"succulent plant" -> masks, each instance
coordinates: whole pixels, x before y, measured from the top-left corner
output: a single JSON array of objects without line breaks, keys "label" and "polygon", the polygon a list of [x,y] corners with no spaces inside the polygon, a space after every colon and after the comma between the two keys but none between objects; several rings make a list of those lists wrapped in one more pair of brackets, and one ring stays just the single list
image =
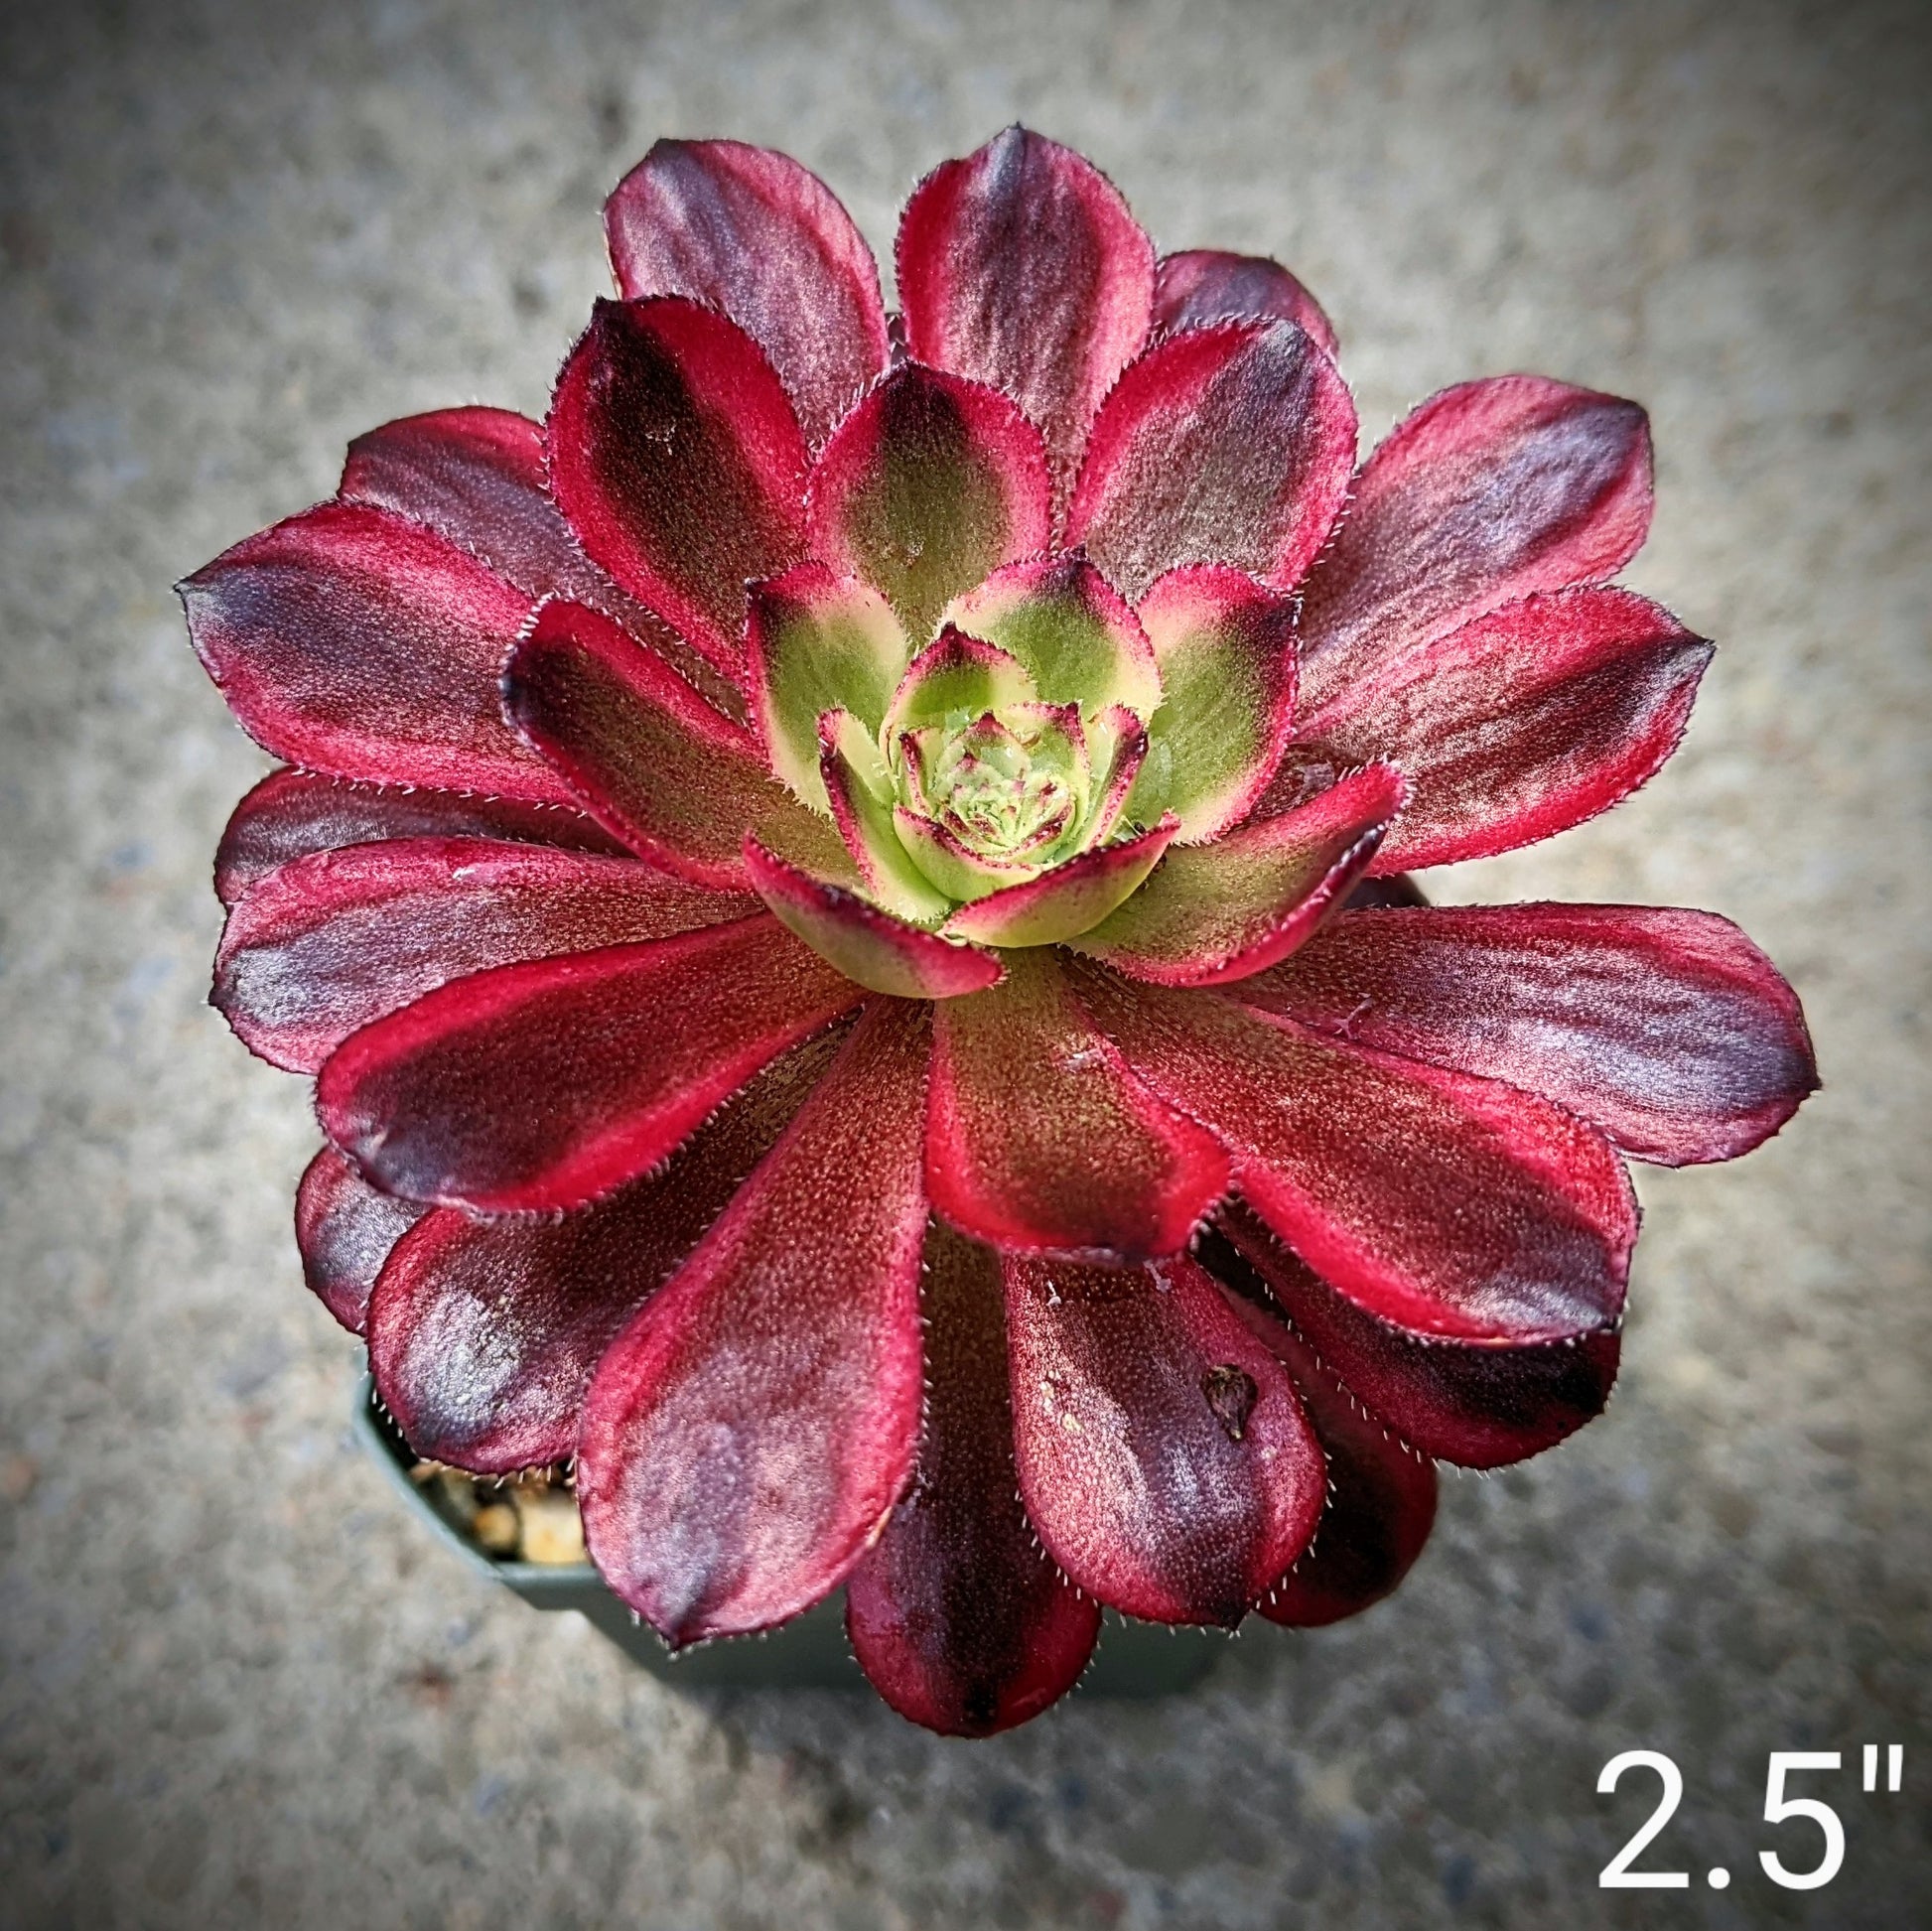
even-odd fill
[{"label": "succulent plant", "polygon": [[1321,309],[1276,262],[1203,250],[1159,258],[1115,189],[1077,154],[1017,128],[919,185],[898,230],[897,316],[855,225],[819,180],[782,155],[730,142],[660,142],[607,205],[618,288],[564,361],[547,423],[467,407],[388,424],[353,443],[338,497],[238,544],[183,585],[195,647],[243,726],[284,764],[246,796],[221,842],[215,1003],[255,1053],[314,1079],[326,1145],[301,1182],[297,1231],[310,1285],[366,1346],[380,1396],[420,1454],[485,1474],[573,1458],[589,1550],[610,1585],[675,1644],[773,1627],[843,1585],[857,1658],[894,1708],[937,1729],[982,1734],[1035,1715],[1080,1676],[1104,1605],[1170,1623],[1325,1622],[1377,1600],[1417,1558],[1436,1510],[1435,1459],[1487,1468],[1547,1448],[1601,1410],[1613,1378],[1636,1209],[1621,1155],[1673,1165],[1730,1158],[1777,1130],[1816,1081],[1798,1002],[1750,941],[1715,915],[1624,905],[1426,906],[1407,872],[1523,846],[1614,805],[1675,749],[1711,646],[1612,578],[1640,545],[1651,508],[1647,421],[1635,404],[1533,376],[1473,381],[1426,402],[1357,470],[1357,418]]}]

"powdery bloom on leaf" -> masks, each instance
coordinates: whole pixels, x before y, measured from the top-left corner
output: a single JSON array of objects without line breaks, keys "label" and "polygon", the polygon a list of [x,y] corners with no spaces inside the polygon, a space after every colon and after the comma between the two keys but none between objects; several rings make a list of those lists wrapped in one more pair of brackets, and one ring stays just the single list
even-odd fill
[{"label": "powdery bloom on leaf", "polygon": [[215,1003],[257,1054],[314,1078],[326,1146],[301,1183],[297,1229],[309,1285],[366,1344],[380,1395],[419,1452],[483,1473],[574,1457],[590,1553],[612,1586],[675,1644],[773,1626],[843,1585],[854,1651],[889,1703],[934,1729],[979,1735],[1028,1720],[1078,1679],[1105,1605],[1170,1623],[1327,1622],[1377,1601],[1417,1559],[1436,1510],[1434,1459],[1488,1468],[1547,1448],[1601,1411],[1613,1378],[1636,1207],[1622,1163],[1727,1160],[1778,1130],[1816,1081],[1796,997],[1742,933],[1711,913],[1611,905],[1426,906],[1406,871],[1505,851],[1593,817],[1652,776],[1679,740],[1711,646],[1614,577],[1642,542],[1651,508],[1647,423],[1635,404],[1534,376],[1463,383],[1424,404],[1357,468],[1356,416],[1322,310],[1277,263],[1207,250],[1158,257],[1116,190],[1080,156],[1017,127],[918,186],[899,227],[896,319],[862,237],[827,188],[785,156],[730,142],[660,142],[606,207],[618,287],[564,362],[547,423],[467,407],[391,423],[354,443],[337,498],[236,545],[182,586],[197,651],[246,730],[286,764],[243,799],[221,843]]}]

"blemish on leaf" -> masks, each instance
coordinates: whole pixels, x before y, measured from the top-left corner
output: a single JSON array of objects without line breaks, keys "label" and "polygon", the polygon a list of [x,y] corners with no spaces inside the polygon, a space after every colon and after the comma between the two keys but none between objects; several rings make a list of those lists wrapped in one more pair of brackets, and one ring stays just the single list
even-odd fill
[{"label": "blemish on leaf", "polygon": [[1258,1398],[1259,1391],[1255,1380],[1238,1366],[1224,1364],[1209,1368],[1202,1377],[1202,1390],[1211,1411],[1230,1440],[1239,1443],[1244,1439],[1247,1424]]}]

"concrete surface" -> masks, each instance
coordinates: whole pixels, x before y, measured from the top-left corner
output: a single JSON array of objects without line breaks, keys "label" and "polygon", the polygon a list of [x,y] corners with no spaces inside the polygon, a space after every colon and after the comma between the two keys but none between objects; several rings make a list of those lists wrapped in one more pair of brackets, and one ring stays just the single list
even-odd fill
[{"label": "concrete surface", "polygon": [[[0,26],[0,1922],[30,1926],[686,1927],[1901,1925],[1932,1922],[1926,1067],[1928,16],[1915,5],[1419,6],[795,4],[290,6],[13,1]],[[299,1288],[287,1208],[313,1136],[302,1087],[250,1061],[201,1002],[217,923],[207,861],[228,806],[262,765],[194,666],[167,586],[233,539],[329,491],[345,439],[388,416],[477,396],[533,410],[602,278],[599,198],[658,132],[729,132],[789,147],[832,180],[880,246],[912,180],[1018,115],[1090,151],[1165,242],[1278,249],[1329,303],[1372,430],[1447,380],[1527,365],[1645,398],[1662,452],[1659,528],[1634,577],[1724,643],[1683,756],[1607,821],[1438,886],[1446,894],[1684,900],[1734,914],[1780,959],[1808,1000],[1830,1088],[1780,1140],[1737,1168],[1640,1176],[1648,1214],[1623,1384],[1609,1417],[1564,1450],[1496,1480],[1451,1479],[1438,1541],[1399,1599],[1326,1634],[1237,1642],[1205,1692],[1150,1709],[1080,1703],[990,1745],[940,1743],[858,1699],[683,1697],[467,1576],[406,1522],[345,1436],[351,1348]],[[1849,1818],[1844,1873],[1812,1894],[1774,1889],[1754,1852],[1810,1862],[1816,1832],[1759,1822],[1767,1750],[1905,1744],[1903,1796],[1813,1778]],[[1652,1804],[1653,1782],[1593,1794],[1605,1758],[1635,1745],[1670,1750],[1686,1772],[1686,1805],[1644,1862],[1695,1873],[1689,1894],[1599,1891],[1595,1873]]]}]

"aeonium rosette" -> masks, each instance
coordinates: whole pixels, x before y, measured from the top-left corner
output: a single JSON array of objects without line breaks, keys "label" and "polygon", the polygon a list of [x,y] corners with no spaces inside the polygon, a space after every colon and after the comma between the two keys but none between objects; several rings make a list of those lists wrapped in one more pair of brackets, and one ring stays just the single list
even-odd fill
[{"label": "aeonium rosette", "polygon": [[1035,1715],[1078,1678],[1105,1605],[1167,1622],[1328,1621],[1379,1599],[1417,1557],[1435,1514],[1434,1459],[1492,1467],[1555,1444],[1601,1409],[1613,1378],[1635,1208],[1620,1155],[1674,1164],[1730,1158],[1777,1130],[1815,1081],[1797,1001],[1749,940],[1711,914],[1627,906],[1427,907],[1403,874],[1547,837],[1617,802],[1674,750],[1710,648],[1651,601],[1610,585],[1648,526],[1649,441],[1635,405],[1538,377],[1478,380],[1427,402],[1356,470],[1356,417],[1321,310],[1275,262],[1201,250],[1159,259],[1113,187],[1070,151],[1017,129],[921,183],[900,222],[896,318],[852,221],[818,180],[782,156],[729,142],[659,143],[606,210],[620,289],[567,357],[546,424],[477,407],[394,422],[355,443],[337,498],[239,544],[183,586],[197,649],[245,727],[285,763],[243,800],[222,843],[215,1002],[254,1051],[315,1078],[326,1146],[299,1188],[297,1230],[311,1286],[366,1343],[379,1394],[419,1453],[485,1474],[572,1460],[591,1553],[611,1585],[674,1644],[774,1626],[843,1585],[855,1653],[893,1706],[935,1728],[982,1734]]}]

